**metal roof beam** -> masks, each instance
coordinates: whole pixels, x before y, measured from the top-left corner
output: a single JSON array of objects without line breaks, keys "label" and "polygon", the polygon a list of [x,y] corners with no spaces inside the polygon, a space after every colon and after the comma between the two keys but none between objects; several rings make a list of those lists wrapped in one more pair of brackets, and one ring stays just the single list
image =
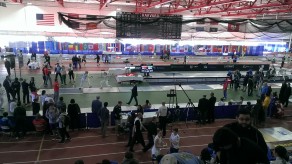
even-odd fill
[{"label": "metal roof beam", "polygon": [[169,12],[165,13],[166,14],[172,14],[185,11],[189,10],[198,9],[202,8],[209,7],[213,6],[226,4],[239,2],[241,0],[211,0],[205,1],[207,0],[202,0],[198,2],[197,2],[193,5],[187,5],[188,7],[181,9],[175,9],[173,10],[169,9]]},{"label": "metal roof beam", "polygon": [[278,3],[271,3],[259,5],[247,5],[242,7],[236,8],[238,7],[233,6],[227,10],[223,11],[225,10],[210,11],[205,12],[201,12],[201,14],[194,14],[197,15],[206,15],[220,13],[224,12],[237,11],[248,10],[255,9],[264,8],[275,7],[279,7],[287,5],[291,5],[292,3],[292,2],[284,4]]},{"label": "metal roof beam", "polygon": [[[135,12],[137,13],[141,13],[148,9],[155,7],[157,5],[159,5],[173,1],[174,0],[160,0],[156,2],[152,2],[152,0],[148,0],[148,3],[145,3],[141,2],[143,3],[139,2],[141,3],[137,2],[140,0],[136,0],[136,8]],[[147,4],[144,6],[142,5]]]}]

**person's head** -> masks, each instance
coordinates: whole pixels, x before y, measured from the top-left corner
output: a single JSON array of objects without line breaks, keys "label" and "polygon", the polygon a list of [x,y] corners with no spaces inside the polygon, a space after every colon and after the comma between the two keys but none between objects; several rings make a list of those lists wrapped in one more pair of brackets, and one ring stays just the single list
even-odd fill
[{"label": "person's head", "polygon": [[3,117],[7,117],[8,115],[7,111],[6,113],[5,111],[3,114]]},{"label": "person's head", "polygon": [[104,161],[103,159],[101,164],[110,164],[111,163],[108,159],[104,159]]},{"label": "person's head", "polygon": [[213,146],[215,151],[218,152],[222,151],[226,151],[230,150],[238,144],[239,139],[238,135],[228,128],[224,127],[221,127],[223,128],[220,128],[214,133],[213,138]]},{"label": "person's head", "polygon": [[18,78],[15,78],[15,81],[18,81]]},{"label": "person's head", "polygon": [[157,130],[157,135],[158,137],[162,137],[163,134],[161,130]]},{"label": "person's head", "polygon": [[214,95],[213,91],[212,93],[211,91],[210,96],[213,97]]},{"label": "person's head", "polygon": [[126,152],[124,157],[126,158],[124,159],[133,159],[134,157],[133,153],[128,151],[129,152]]},{"label": "person's head", "polygon": [[143,109],[142,105],[138,105],[137,108],[138,110],[142,110]]},{"label": "person's head", "polygon": [[277,156],[287,161],[289,160],[288,152],[287,151],[285,147],[281,146],[276,146],[274,150],[275,154],[275,156]]},{"label": "person's head", "polygon": [[250,125],[251,121],[250,122],[251,117],[251,114],[249,110],[247,109],[240,109],[238,112],[237,116],[237,120],[238,124],[242,126],[242,127],[246,127]]},{"label": "person's head", "polygon": [[208,148],[205,148],[201,150],[200,159],[203,161],[210,161],[211,160],[211,156],[209,151]]},{"label": "person's head", "polygon": [[241,96],[240,99],[242,101],[245,99]]},{"label": "person's head", "polygon": [[141,119],[143,117],[142,113],[138,112],[140,113],[137,113],[137,117]]},{"label": "person's head", "polygon": [[88,71],[85,71],[85,74],[88,74]]},{"label": "person's head", "polygon": [[262,103],[261,99],[257,99],[257,104],[261,104]]},{"label": "person's head", "polygon": [[108,102],[104,102],[104,107],[107,107],[108,106]]},{"label": "person's head", "polygon": [[76,160],[74,164],[84,164],[84,161],[80,159],[78,160]]},{"label": "person's head", "polygon": [[203,95],[203,98],[206,98],[206,95]]},{"label": "person's head", "polygon": [[148,104],[151,102],[148,100],[147,99],[145,103]]},{"label": "person's head", "polygon": [[75,102],[75,99],[71,99],[70,102],[72,104],[76,103]]},{"label": "person's head", "polygon": [[97,94],[96,99],[99,100],[100,98],[99,94],[98,96]]},{"label": "person's head", "polygon": [[224,98],[219,99],[222,101],[224,101]]},{"label": "person's head", "polygon": [[41,119],[42,117],[38,112],[35,116],[35,119]]},{"label": "person's head", "polygon": [[17,106],[21,106],[21,102],[19,100],[17,103]]},{"label": "person's head", "polygon": [[62,96],[58,99],[61,101],[65,100],[64,99]]},{"label": "person's head", "polygon": [[122,101],[118,101],[118,106],[122,106]]},{"label": "person's head", "polygon": [[247,103],[248,106],[251,106],[251,102],[249,100]]},{"label": "person's head", "polygon": [[178,128],[175,128],[172,130],[175,135],[178,134]]},{"label": "person's head", "polygon": [[162,102],[162,106],[165,106],[165,102]]}]

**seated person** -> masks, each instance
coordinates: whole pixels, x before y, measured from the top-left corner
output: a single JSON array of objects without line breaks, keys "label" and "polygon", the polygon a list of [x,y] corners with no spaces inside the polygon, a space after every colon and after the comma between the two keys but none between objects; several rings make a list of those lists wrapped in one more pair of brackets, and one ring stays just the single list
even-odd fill
[{"label": "seated person", "polygon": [[225,106],[224,98],[221,98],[219,102],[218,101],[218,106]]},{"label": "seated person", "polygon": [[274,117],[277,118],[281,118],[285,115],[284,114],[283,104],[281,103],[277,100],[275,103],[276,107],[276,112],[275,110]]},{"label": "seated person", "polygon": [[285,147],[281,146],[277,146],[277,148],[276,146],[274,150],[274,154],[276,158],[276,160],[275,161],[271,161],[271,164],[290,164],[289,159],[288,153]]},{"label": "seated person", "polygon": [[143,105],[143,109],[151,109],[151,104],[149,100],[146,100],[145,104]]},{"label": "seated person", "polygon": [[134,157],[133,153],[131,152],[126,152],[123,160],[121,164],[126,164],[135,163],[139,163]]},{"label": "seated person", "polygon": [[183,152],[179,153],[175,153],[164,155],[160,162],[160,163],[164,164],[165,163],[169,163],[173,164],[173,163],[177,164],[175,163],[184,164],[201,164],[202,162],[199,158],[192,154],[186,152]]},{"label": "seated person", "polygon": [[46,128],[47,123],[39,113],[37,113],[35,118],[32,123],[33,123],[34,126],[36,131],[39,132],[41,132],[47,129]]},{"label": "seated person", "polygon": [[1,129],[5,132],[9,132],[12,127],[12,123],[10,119],[8,118],[8,114],[9,113],[5,112],[4,111],[2,119],[0,121]]}]

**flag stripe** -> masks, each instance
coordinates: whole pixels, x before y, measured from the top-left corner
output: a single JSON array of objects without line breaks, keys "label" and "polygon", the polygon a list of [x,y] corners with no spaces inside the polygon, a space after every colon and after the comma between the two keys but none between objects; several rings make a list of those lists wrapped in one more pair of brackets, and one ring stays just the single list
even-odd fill
[{"label": "flag stripe", "polygon": [[54,26],[54,14],[36,14],[36,23],[37,25],[50,26]]}]

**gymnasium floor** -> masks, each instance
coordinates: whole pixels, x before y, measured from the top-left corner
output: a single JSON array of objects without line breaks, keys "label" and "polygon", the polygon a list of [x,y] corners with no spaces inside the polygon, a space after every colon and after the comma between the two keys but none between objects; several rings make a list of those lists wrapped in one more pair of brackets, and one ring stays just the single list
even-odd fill
[{"label": "gymnasium floor", "polygon": [[[52,141],[50,135],[38,136],[34,134],[30,134],[24,139],[20,140],[10,139],[5,136],[1,137],[0,148],[0,163],[55,163],[69,164],[78,159],[83,159],[86,163],[91,164],[99,162],[105,158],[121,162],[124,154],[127,149],[125,146],[127,143],[127,136],[115,136],[113,130],[109,128],[109,137],[103,139],[100,134],[100,129],[88,129],[90,130],[70,132],[73,141],[63,144],[58,144],[57,141]],[[117,61],[112,64],[102,64],[96,68],[94,60],[89,60],[89,63],[76,72],[79,75],[88,69],[93,76],[92,82],[93,88],[88,89],[83,89],[83,94],[75,87],[80,85],[78,79],[75,85],[68,85],[61,90],[60,95],[64,97],[66,104],[73,97],[82,108],[90,108],[92,99],[95,99],[96,95],[100,95],[103,102],[108,101],[110,106],[114,106],[120,99],[125,104],[129,99],[131,86],[127,84],[118,85],[112,76],[109,83],[114,87],[110,88],[99,89],[99,86],[101,70],[106,70],[111,67],[124,67],[127,65]],[[220,127],[235,120],[230,119],[217,120],[214,124],[210,124],[200,127],[196,126],[193,122],[188,122],[188,126],[183,122],[172,125],[179,128],[179,132],[181,137],[181,150],[191,152],[198,156],[200,150],[210,143],[213,133]],[[148,98],[152,104],[159,104],[163,101],[169,102],[166,96],[170,89],[174,89],[174,85],[165,86],[151,86],[145,82],[138,86],[139,90],[138,100],[141,105]],[[193,85],[184,85],[183,87],[194,103],[196,102],[205,94],[209,97],[210,91],[214,92],[218,102],[222,94],[222,86],[219,85],[195,84]],[[268,119],[266,128],[278,127],[282,127],[292,131],[292,118],[288,117],[284,120],[280,120]],[[41,83],[41,70],[29,70],[25,66],[22,69],[22,77],[28,79],[33,76],[35,77],[39,88],[44,89]],[[228,90],[228,100],[239,100],[241,95],[247,100],[253,100],[257,99],[256,93],[249,98],[246,93],[239,91]],[[151,163],[150,158],[150,152],[145,153],[141,152],[141,148],[138,144],[134,149],[136,158],[143,163]],[[178,103],[185,103],[189,100],[181,89],[177,87]],[[0,66],[0,82],[4,80],[6,72],[2,59]],[[256,60],[259,62],[267,62],[262,59],[246,58],[242,62],[250,62]],[[272,85],[273,91],[279,91],[280,84],[274,83]],[[207,58],[195,58],[189,62],[207,61]],[[289,116],[292,110],[291,105],[286,110]],[[156,60],[158,63],[169,64],[173,61],[167,62]],[[135,63],[140,63],[134,58],[129,59]],[[52,65],[56,64],[56,60],[52,58]],[[63,60],[66,65],[69,63],[69,60]],[[217,62],[217,58],[213,58],[212,61]],[[7,103],[3,105],[7,111]],[[19,69],[15,72],[19,75]],[[167,147],[163,152],[167,153]],[[213,76],[218,74],[213,72]],[[121,108],[126,108],[129,106],[124,106]],[[31,110],[29,106],[26,110]],[[168,131],[172,128],[168,126]],[[170,131],[166,133],[169,135]]]}]

